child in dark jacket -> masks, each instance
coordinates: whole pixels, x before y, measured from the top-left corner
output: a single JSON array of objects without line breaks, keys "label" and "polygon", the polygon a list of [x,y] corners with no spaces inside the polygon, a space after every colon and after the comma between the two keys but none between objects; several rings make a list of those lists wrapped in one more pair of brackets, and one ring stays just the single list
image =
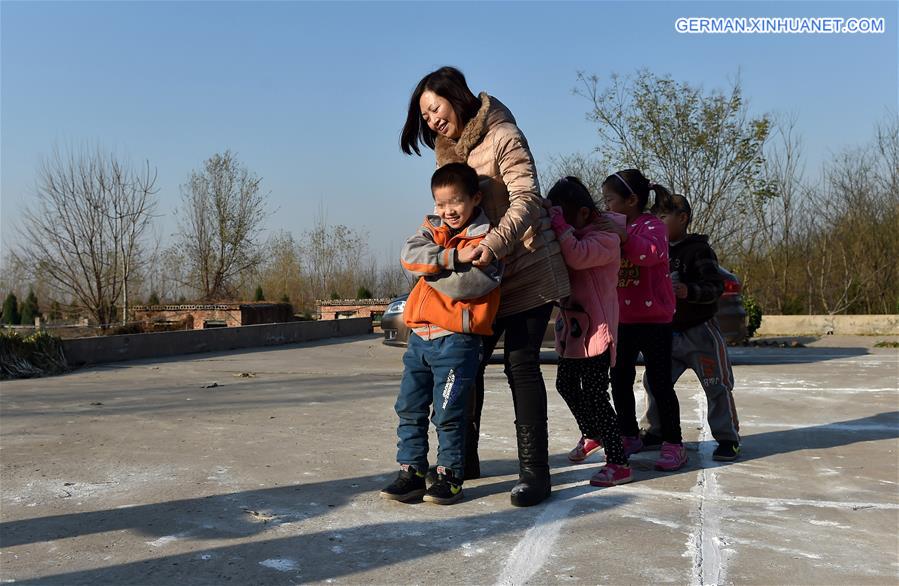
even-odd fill
[{"label": "child in dark jacket", "polygon": [[[717,258],[705,235],[687,233],[692,216],[691,206],[684,196],[674,195],[671,199],[656,206],[652,210],[667,227],[670,244],[670,269],[676,301],[676,309],[672,325],[673,332],[671,377],[674,384],[688,367],[695,372],[706,394],[708,405],[707,419],[712,434],[718,444],[713,456],[714,460],[731,461],[737,458],[740,451],[739,424],[732,392],[734,384],[733,373],[725,342],[715,319],[718,300],[723,291],[723,279],[718,270]],[[647,410],[642,422],[645,430],[643,437],[644,444],[659,443],[660,426],[656,404],[652,397],[650,381],[644,376],[644,386],[647,390]]]},{"label": "child in dark jacket", "polygon": [[[405,502],[419,498],[438,504],[452,504],[462,498],[465,421],[469,391],[481,362],[482,336],[492,335],[492,325],[499,307],[501,266],[497,260],[482,269],[471,264],[476,248],[490,229],[489,221],[478,205],[481,199],[477,174],[468,164],[452,163],[440,168],[433,174],[431,184],[435,213],[426,217],[418,232],[407,240],[401,256],[402,267],[419,278],[406,303],[404,321],[412,330],[403,360],[404,372],[395,408],[399,420],[397,461],[401,468],[396,480],[380,492],[383,498]],[[428,421],[432,407],[438,442],[436,481],[426,488],[426,473],[428,469]]]}]

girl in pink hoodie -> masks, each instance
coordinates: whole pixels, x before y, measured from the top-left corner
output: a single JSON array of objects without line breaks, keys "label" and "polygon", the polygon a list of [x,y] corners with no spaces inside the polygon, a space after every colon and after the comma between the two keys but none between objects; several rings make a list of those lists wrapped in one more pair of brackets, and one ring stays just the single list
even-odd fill
[{"label": "girl in pink hoodie", "polygon": [[656,204],[672,198],[667,188],[651,183],[638,169],[627,169],[610,175],[602,184],[602,194],[608,210],[625,214],[627,221],[626,230],[606,223],[607,228],[616,230],[621,240],[621,265],[618,281],[618,295],[620,314],[617,363],[611,370],[612,393],[624,439],[625,451],[629,454],[640,451],[643,447],[636,418],[633,388],[638,354],[642,352],[645,364],[645,373],[660,415],[663,441],[655,469],[674,472],[687,462],[681,434],[679,404],[672,383],[672,323],[675,307],[675,299],[669,272],[667,227],[654,215],[645,212],[651,190],[656,193]]},{"label": "girl in pink hoodie", "polygon": [[[566,402],[575,418],[582,434],[581,440],[568,457],[573,461],[581,461],[604,446],[607,463],[589,480],[593,486],[611,486],[630,482],[633,478],[624,450],[617,417],[609,399],[609,368],[615,362],[618,315],[617,285],[620,256],[619,238],[615,233],[602,230],[597,223],[600,217],[594,201],[587,188],[576,177],[564,177],[549,190],[548,197],[553,206],[550,211],[551,225],[557,237],[569,274],[571,293],[560,301],[560,312],[555,326],[556,348],[559,358],[557,374],[557,390]],[[624,226],[624,217],[613,213]]]}]

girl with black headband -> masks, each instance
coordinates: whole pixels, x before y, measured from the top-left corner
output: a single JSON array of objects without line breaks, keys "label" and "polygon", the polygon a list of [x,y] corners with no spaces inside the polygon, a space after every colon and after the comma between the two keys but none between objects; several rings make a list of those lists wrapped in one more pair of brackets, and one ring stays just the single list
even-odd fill
[{"label": "girl with black headband", "polygon": [[659,219],[646,211],[650,191],[655,192],[656,206],[671,198],[671,193],[662,186],[651,183],[638,169],[626,169],[610,175],[602,184],[603,197],[608,210],[624,214],[627,219],[626,228],[620,228],[609,222],[607,228],[617,232],[621,241],[621,267],[619,272],[618,295],[620,313],[616,364],[611,370],[612,393],[622,433],[625,452],[630,455],[643,449],[636,417],[633,387],[636,374],[635,366],[639,352],[644,356],[646,376],[659,412],[663,442],[656,469],[671,472],[682,467],[687,460],[681,434],[679,405],[671,379],[672,347],[672,323],[675,307],[675,300],[669,272],[669,258],[667,228]]}]

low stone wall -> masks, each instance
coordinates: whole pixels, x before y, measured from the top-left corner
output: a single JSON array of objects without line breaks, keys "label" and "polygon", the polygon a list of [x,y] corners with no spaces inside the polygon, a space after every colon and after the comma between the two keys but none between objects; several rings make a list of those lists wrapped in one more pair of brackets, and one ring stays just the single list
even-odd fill
[{"label": "low stone wall", "polygon": [[823,335],[899,335],[899,315],[764,315],[761,324],[755,335],[760,336]]},{"label": "low stone wall", "polygon": [[372,332],[371,318],[351,318],[338,320],[294,322],[211,329],[77,338],[63,341],[64,350],[69,365],[75,367],[87,365],[139,359],[167,357],[200,352],[213,352],[256,347],[305,342],[335,337],[364,335]]}]

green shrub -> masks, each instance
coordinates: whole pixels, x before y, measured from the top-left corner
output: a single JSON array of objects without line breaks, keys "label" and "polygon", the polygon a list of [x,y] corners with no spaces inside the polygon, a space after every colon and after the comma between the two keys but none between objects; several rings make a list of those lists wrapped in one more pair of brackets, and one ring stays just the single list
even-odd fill
[{"label": "green shrub", "polygon": [[21,319],[19,311],[19,306],[18,301],[14,293],[10,292],[4,302],[2,312],[2,323],[6,324],[15,325],[20,324]]},{"label": "green shrub", "polygon": [[21,337],[17,332],[4,329],[0,331],[0,379],[13,378],[27,378],[50,374],[56,374],[69,370],[60,339],[45,332],[39,331],[25,338]]},{"label": "green shrub", "polygon": [[762,319],[762,309],[754,298],[748,295],[744,295],[742,299],[744,308],[747,314],[747,333],[750,338],[753,337],[758,328],[760,327]]}]

